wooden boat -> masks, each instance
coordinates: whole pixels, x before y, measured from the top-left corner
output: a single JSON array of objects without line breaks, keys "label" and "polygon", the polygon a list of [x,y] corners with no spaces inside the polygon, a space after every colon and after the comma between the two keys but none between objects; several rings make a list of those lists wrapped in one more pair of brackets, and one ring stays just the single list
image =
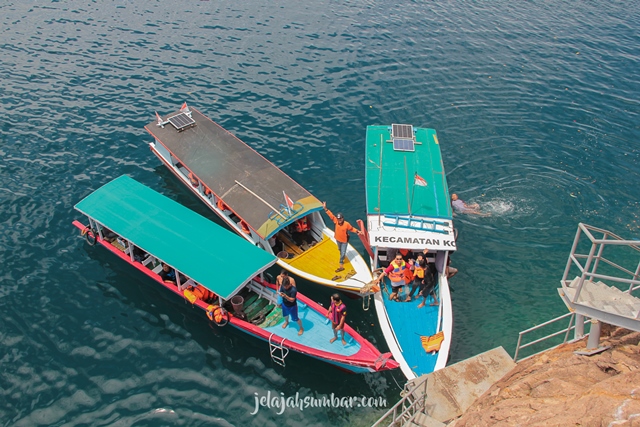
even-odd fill
[{"label": "wooden boat", "polygon": [[[370,372],[396,368],[397,364],[388,353],[384,355],[349,326],[345,327],[347,346],[338,342],[330,343],[333,333],[325,308],[298,293],[298,310],[305,331],[300,337],[294,321],[285,330],[281,326],[283,321],[280,309],[276,307],[276,290],[274,285],[267,283],[262,272],[276,263],[276,257],[258,248],[207,219],[126,176],[121,176],[93,192],[74,207],[88,218],[88,225],[75,220],[73,224],[81,230],[91,244],[99,243],[114,254],[170,291],[203,310],[211,320],[221,325],[227,323],[249,334],[268,342],[272,358],[283,366],[289,350],[305,354],[352,372]],[[160,275],[163,268],[162,262],[174,273],[176,283],[165,282]],[[243,254],[242,259],[229,260],[228,254]]]},{"label": "wooden boat", "polygon": [[[182,109],[168,115],[166,120],[157,115],[158,120],[144,127],[156,140],[150,144],[151,150],[176,177],[235,231],[253,244],[278,256],[277,263],[288,271],[313,282],[359,295],[361,288],[372,279],[369,267],[360,254],[349,244],[343,271],[337,272],[339,253],[332,229],[326,226],[321,213],[323,209],[321,202],[270,162],[236,137],[193,108],[187,107],[185,102]],[[311,229],[305,234],[294,232],[298,221],[306,221]]]},{"label": "wooden boat", "polygon": [[[404,125],[368,126],[366,133],[366,199],[367,209],[366,232],[363,241],[372,257],[371,265],[375,268],[387,267],[399,250],[408,250],[409,254],[404,258],[411,258],[428,249],[427,260],[437,266],[437,292],[439,305],[429,305],[435,303],[430,295],[424,307],[418,308],[422,298],[415,298],[409,302],[390,301],[391,287],[387,277],[381,283],[381,291],[375,294],[375,305],[381,328],[395,360],[399,362],[402,371],[408,379],[442,368],[446,365],[451,341],[452,313],[448,282],[445,272],[450,252],[456,249],[450,199],[439,144],[435,130]],[[434,341],[439,344],[439,351],[434,351],[438,346],[430,346]]]}]

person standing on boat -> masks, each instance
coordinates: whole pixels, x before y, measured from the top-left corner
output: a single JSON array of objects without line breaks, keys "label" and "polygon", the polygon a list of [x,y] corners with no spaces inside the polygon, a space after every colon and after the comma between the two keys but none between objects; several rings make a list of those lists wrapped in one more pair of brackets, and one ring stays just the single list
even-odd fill
[{"label": "person standing on boat", "polygon": [[[423,296],[423,301],[416,308],[421,308],[425,306],[426,300],[429,295],[432,295],[433,301],[432,306],[439,304],[435,290],[437,270],[434,263],[428,263],[425,256],[424,258],[422,254],[419,254],[415,262],[414,267],[415,280],[412,286],[411,291],[406,301],[410,301],[417,287],[420,289],[418,296]],[[424,253],[425,254],[429,251],[425,248]]]},{"label": "person standing on boat", "polygon": [[401,253],[397,252],[394,260],[390,262],[389,266],[379,275],[375,282],[377,284],[386,276],[388,276],[391,282],[392,292],[388,298],[393,301],[398,301],[398,294],[400,289],[406,284],[405,279],[406,275],[405,271],[408,267],[408,265],[404,260]]},{"label": "person standing on boat", "polygon": [[332,323],[332,327],[334,334],[334,338],[330,339],[330,344],[336,341],[338,337],[338,331],[342,331],[342,341],[343,345],[347,345],[345,338],[344,326],[346,317],[346,306],[341,300],[340,295],[336,293],[332,295],[331,300],[331,304],[327,314]]},{"label": "person standing on boat", "polygon": [[334,222],[335,226],[334,234],[340,253],[339,268],[335,270],[337,272],[344,271],[344,260],[348,244],[349,236],[349,231],[350,231],[359,235],[363,233],[361,231],[353,227],[350,223],[345,221],[342,213],[338,213],[334,216],[332,212],[326,208],[326,202],[323,202],[323,206],[328,216]]},{"label": "person standing on boat", "polygon": [[279,293],[282,298],[282,314],[285,321],[282,327],[283,329],[287,327],[289,323],[289,315],[291,316],[291,320],[298,323],[300,329],[299,330],[298,335],[302,335],[304,331],[301,321],[298,316],[297,295],[297,289],[293,286],[289,277],[285,276],[282,280],[282,284],[279,289]]},{"label": "person standing on boat", "polygon": [[472,203],[468,204],[461,199],[457,198],[459,197],[455,193],[451,195],[452,205],[453,209],[458,213],[466,214],[470,214],[482,216],[490,216],[490,214],[481,212],[480,209],[481,209],[478,203]]}]

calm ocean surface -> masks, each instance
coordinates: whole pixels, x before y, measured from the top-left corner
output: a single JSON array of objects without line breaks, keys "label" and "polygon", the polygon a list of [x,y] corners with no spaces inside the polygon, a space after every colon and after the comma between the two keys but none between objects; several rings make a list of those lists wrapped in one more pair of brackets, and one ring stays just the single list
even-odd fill
[{"label": "calm ocean surface", "polygon": [[[636,2],[447,3],[370,1],[262,2],[243,1],[148,2],[25,2],[0,5],[0,195],[0,276],[0,422],[2,426],[101,425],[128,426],[329,426],[368,425],[386,408],[327,408],[287,409],[283,415],[265,407],[253,416],[255,395],[383,397],[394,404],[403,381],[400,372],[351,376],[310,358],[291,354],[284,369],[271,362],[267,345],[228,328],[211,328],[202,313],[174,298],[100,248],[86,245],[70,222],[81,217],[72,206],[108,180],[126,174],[205,215],[213,217],[150,153],[144,125],[187,101],[248,143],[351,221],[364,216],[364,135],[368,124],[406,123],[437,129],[451,191],[492,211],[490,218],[456,217],[459,250],[452,259],[461,272],[453,279],[454,334],[451,363],[501,345],[513,354],[518,332],[567,311],[555,292],[579,221],[606,228],[628,238],[640,237],[639,107],[640,9]],[[374,311],[363,312],[359,301],[350,301],[349,321],[366,337],[386,351]],[[331,292],[303,281],[301,291],[326,304]]]}]

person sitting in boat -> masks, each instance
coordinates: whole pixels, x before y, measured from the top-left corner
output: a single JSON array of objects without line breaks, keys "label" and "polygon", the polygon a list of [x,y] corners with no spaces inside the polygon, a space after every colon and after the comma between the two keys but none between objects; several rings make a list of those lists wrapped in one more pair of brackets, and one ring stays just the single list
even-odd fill
[{"label": "person sitting in boat", "polygon": [[163,281],[165,283],[169,283],[176,284],[176,275],[175,270],[164,263],[162,263],[162,269],[159,273],[159,275]]},{"label": "person sitting in boat", "polygon": [[282,326],[283,329],[287,327],[289,323],[289,316],[291,316],[291,320],[298,323],[299,327],[298,335],[302,335],[304,331],[301,321],[298,316],[297,295],[297,289],[292,284],[289,277],[285,276],[282,280],[282,285],[279,289],[279,293],[282,298],[282,315],[285,320],[284,324]]},{"label": "person sitting in boat", "polygon": [[191,184],[194,188],[198,188],[200,183],[199,182],[199,181],[194,174],[190,172],[188,175],[189,180]]},{"label": "person sitting in boat", "polygon": [[133,255],[134,261],[137,261],[141,263],[147,258],[148,254],[147,252],[136,246],[133,246]]},{"label": "person sitting in boat", "polygon": [[377,284],[386,276],[388,276],[391,282],[392,292],[389,297],[390,300],[395,301],[399,301],[398,294],[401,288],[405,286],[406,282],[405,279],[406,275],[405,271],[408,267],[408,265],[404,260],[399,252],[396,255],[394,260],[390,262],[389,266],[377,277],[375,284]]},{"label": "person sitting in boat", "polygon": [[303,246],[304,244],[308,244],[314,246],[316,243],[312,236],[310,224],[308,216],[299,219],[293,224],[292,231],[292,237],[298,246]]},{"label": "person sitting in boat", "polygon": [[348,244],[349,236],[349,231],[357,234],[358,235],[362,235],[361,231],[353,227],[350,223],[345,221],[343,215],[339,212],[334,216],[332,212],[326,208],[326,202],[323,202],[323,206],[328,216],[335,224],[334,236],[340,253],[339,268],[334,271],[339,272],[344,270],[344,260]]},{"label": "person sitting in boat", "polygon": [[340,295],[336,293],[331,296],[331,304],[329,309],[327,313],[327,317],[331,320],[332,324],[332,328],[334,333],[334,338],[330,339],[330,344],[336,341],[338,337],[338,331],[342,331],[342,337],[341,335],[343,345],[347,345],[345,338],[344,326],[347,312],[346,311],[346,306],[341,300]]},{"label": "person sitting in boat", "polygon": [[[418,309],[424,307],[426,302],[427,297],[431,294],[434,301],[431,305],[439,305],[435,291],[436,279],[437,271],[434,263],[428,263],[425,256],[422,254],[418,254],[417,259],[413,264],[414,272],[414,279],[409,296],[408,296],[406,301],[410,301],[415,291],[419,289],[418,296],[423,296],[423,301],[418,305]],[[429,251],[425,248],[424,253],[425,255]]]},{"label": "person sitting in boat", "polygon": [[283,250],[283,246],[279,239],[274,235],[268,239],[268,242],[274,254],[277,254]]},{"label": "person sitting in boat", "polygon": [[469,204],[458,198],[457,194],[451,194],[452,206],[456,213],[466,214],[470,214],[482,216],[488,216],[491,214],[481,212],[480,207],[478,203],[471,203]]}]

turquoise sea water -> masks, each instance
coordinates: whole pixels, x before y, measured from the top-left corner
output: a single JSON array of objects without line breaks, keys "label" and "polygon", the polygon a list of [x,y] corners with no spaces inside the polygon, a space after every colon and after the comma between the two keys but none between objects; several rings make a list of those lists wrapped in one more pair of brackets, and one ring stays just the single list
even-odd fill
[{"label": "turquoise sea water", "polygon": [[[5,426],[64,425],[155,426],[159,425],[278,426],[366,425],[385,408],[326,408],[288,409],[281,415],[268,407],[251,416],[256,395],[381,397],[394,402],[403,383],[400,372],[352,376],[301,355],[290,355],[284,369],[271,362],[266,344],[229,329],[210,328],[202,313],[178,301],[101,249],[88,247],[71,225],[74,203],[109,180],[124,173],[205,215],[210,213],[162,167],[149,150],[143,125],[187,101],[252,146],[351,221],[364,215],[364,135],[368,124],[406,123],[437,129],[451,191],[482,204],[492,217],[456,217],[459,250],[452,261],[461,271],[451,282],[455,321],[451,362],[500,345],[512,353],[519,331],[566,311],[555,292],[579,221],[606,228],[628,238],[639,237],[640,155],[639,105],[640,11],[634,2],[456,3],[405,2],[240,2],[127,2],[122,5],[78,1],[5,3],[0,6],[0,195],[0,259],[2,266],[0,292],[0,422]],[[348,301],[350,323],[381,349],[385,345],[373,311],[363,312],[358,301]],[[303,281],[300,291],[327,304],[330,292]],[[220,265],[220,274],[237,265]]]}]

